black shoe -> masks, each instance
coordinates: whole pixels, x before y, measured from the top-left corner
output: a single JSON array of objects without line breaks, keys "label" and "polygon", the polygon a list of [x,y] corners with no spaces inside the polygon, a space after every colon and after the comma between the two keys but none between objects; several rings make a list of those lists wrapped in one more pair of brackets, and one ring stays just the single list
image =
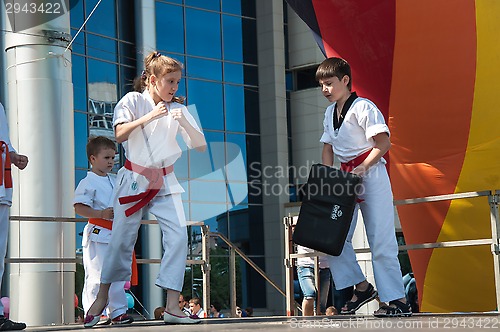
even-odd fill
[{"label": "black shoe", "polygon": [[341,314],[354,314],[360,307],[369,302],[373,300],[378,296],[378,292],[374,289],[373,285],[369,283],[368,288],[364,291],[359,291],[355,289],[354,293],[356,296],[356,301],[348,301],[345,305],[345,307],[341,309]]},{"label": "black shoe", "polygon": [[0,316],[0,331],[6,331],[23,330],[26,328],[26,324],[25,323],[21,323],[15,322],[12,321],[3,316]]}]

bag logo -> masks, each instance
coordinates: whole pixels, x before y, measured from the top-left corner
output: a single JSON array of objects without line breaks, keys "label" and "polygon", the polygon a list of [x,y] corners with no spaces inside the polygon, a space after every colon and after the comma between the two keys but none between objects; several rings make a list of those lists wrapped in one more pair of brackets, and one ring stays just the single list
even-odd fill
[{"label": "bag logo", "polygon": [[334,205],[331,214],[331,218],[332,220],[336,220],[342,216],[343,214],[343,213],[340,206],[338,205]]}]

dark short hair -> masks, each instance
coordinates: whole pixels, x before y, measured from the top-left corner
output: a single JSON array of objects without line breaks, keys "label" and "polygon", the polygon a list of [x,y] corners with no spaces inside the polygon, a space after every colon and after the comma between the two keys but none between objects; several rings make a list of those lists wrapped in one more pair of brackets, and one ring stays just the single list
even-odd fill
[{"label": "dark short hair", "polygon": [[323,61],[317,68],[315,77],[317,81],[328,78],[337,77],[340,81],[345,76],[349,76],[349,81],[347,86],[349,90],[351,90],[352,84],[351,68],[347,61],[343,59],[335,57],[331,57]]},{"label": "dark short hair", "polygon": [[216,309],[217,312],[220,312],[222,308],[221,304],[218,302],[212,302],[212,306]]},{"label": "dark short hair", "polygon": [[89,161],[92,155],[97,156],[101,150],[105,148],[112,149],[116,152],[116,146],[114,142],[108,138],[103,136],[99,136],[95,137],[91,137],[88,142],[86,147],[87,157]]}]

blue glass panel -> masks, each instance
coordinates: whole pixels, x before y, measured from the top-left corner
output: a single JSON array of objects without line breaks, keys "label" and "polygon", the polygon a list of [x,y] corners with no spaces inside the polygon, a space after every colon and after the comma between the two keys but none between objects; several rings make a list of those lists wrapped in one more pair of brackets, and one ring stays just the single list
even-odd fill
[{"label": "blue glass panel", "polygon": [[[188,178],[188,158],[187,147],[181,135],[177,135],[177,141],[179,145],[179,146],[183,152],[180,158],[175,162],[174,167],[176,177],[180,180],[183,180]],[[183,187],[186,191],[187,187],[183,185]]]},{"label": "blue glass panel", "polygon": [[258,68],[257,66],[249,65],[244,65],[244,82],[247,86],[248,85],[258,86]]},{"label": "blue glass panel", "polygon": [[191,6],[199,8],[207,9],[211,10],[220,11],[220,0],[185,0],[185,5],[187,6]]},{"label": "blue glass panel", "polygon": [[246,136],[242,134],[227,134],[226,153],[227,167],[227,179],[230,181],[238,181],[247,182],[247,149]]},{"label": "blue glass panel", "polygon": [[205,138],[207,142],[207,150],[204,152],[200,152],[193,150],[189,150],[189,175],[191,179],[196,179],[216,181],[225,181],[226,176],[225,173],[225,146],[223,133],[205,131]]},{"label": "blue glass panel", "polygon": [[82,25],[84,21],[83,2],[84,1],[78,0],[70,0],[70,24],[72,28],[74,28],[79,29],[81,25]]},{"label": "blue glass panel", "polygon": [[186,70],[186,75],[190,78],[203,78],[213,80],[222,81],[222,63],[219,61],[208,60],[197,58],[187,57]]},{"label": "blue glass panel", "polygon": [[226,131],[230,131],[245,132],[245,100],[244,87],[242,86],[226,85],[224,86],[225,92],[225,105],[226,127]]},{"label": "blue glass panel", "polygon": [[224,81],[227,82],[241,84],[245,83],[244,82],[244,76],[243,65],[239,64],[227,63],[228,62],[224,63]]},{"label": "blue glass panel", "polygon": [[[78,53],[83,55],[85,54],[84,37],[85,33],[84,32],[80,32],[80,33],[73,42],[71,46],[72,53]],[[78,30],[72,29],[71,30],[72,39],[76,34]]]},{"label": "blue glass panel", "polygon": [[200,56],[218,59],[221,59],[221,38],[220,15],[217,13],[203,11],[194,9],[186,8],[186,48],[189,55]]},{"label": "blue glass panel", "polygon": [[239,0],[222,0],[222,12],[225,12],[238,15],[241,15],[241,1]]},{"label": "blue glass panel", "polygon": [[255,180],[262,181],[262,175],[264,174],[264,170],[262,169],[261,156],[261,147],[260,136],[254,135],[246,135],[247,142],[247,146],[252,147],[247,150],[247,166],[248,178],[249,182]]},{"label": "blue glass panel", "polygon": [[222,93],[222,85],[217,83],[208,82],[190,79],[188,81],[187,101],[189,105],[195,104],[201,121],[201,126],[205,129],[223,130],[224,128]]},{"label": "blue glass panel", "polygon": [[[92,15],[92,17],[87,21],[86,28],[89,31],[95,32],[104,35],[117,38],[116,29],[116,9],[114,1],[102,1]],[[85,5],[86,17],[88,17],[99,0],[86,0]]]},{"label": "blue glass panel", "polygon": [[184,30],[183,9],[181,6],[171,5],[159,2],[156,2],[156,27],[157,49],[161,51],[164,51],[180,53],[184,53]]},{"label": "blue glass panel", "polygon": [[293,91],[293,75],[291,71],[287,71],[285,75],[286,85],[286,90],[289,91]]},{"label": "blue glass panel", "polygon": [[116,41],[106,38],[101,37],[88,33],[87,34],[87,54],[90,56],[108,61],[117,62],[117,48]]},{"label": "blue glass panel", "polygon": [[228,205],[231,206],[235,206],[239,204],[248,204],[248,185],[247,183],[243,183],[229,182],[228,185]]},{"label": "blue glass panel", "polygon": [[72,54],[72,75],[74,94],[74,109],[76,110],[87,111],[87,97],[86,66],[84,57]]},{"label": "blue glass panel", "polygon": [[209,226],[211,231],[215,231],[216,232],[222,229],[227,229],[227,208],[225,204],[209,204],[191,203],[191,221],[202,221]]},{"label": "blue glass panel", "polygon": [[[103,100],[95,97],[96,95],[101,94],[105,94],[110,97],[108,99],[116,101],[117,97],[116,84],[117,86],[117,65],[97,60],[92,59],[88,59],[88,72],[89,94],[89,98],[94,98],[98,100]],[[92,83],[109,83],[105,86],[91,88]],[[104,92],[103,87],[105,90]]]},{"label": "blue glass panel", "polygon": [[228,15],[223,15],[223,33],[224,39],[223,43],[224,51],[224,59],[239,62],[243,62],[243,50],[242,27],[242,21],[241,17],[230,16]]},{"label": "blue glass panel", "polygon": [[[86,146],[88,138],[88,117],[86,113],[74,112],[74,131],[75,153],[75,167],[80,168],[88,168],[88,161],[86,153]],[[75,179],[77,180],[77,184],[79,180]]]},{"label": "blue glass panel", "polygon": [[225,182],[221,181],[207,181],[193,180],[193,179],[189,181],[190,193],[190,197],[191,201],[202,202],[217,202],[225,204],[226,200],[226,186]]}]

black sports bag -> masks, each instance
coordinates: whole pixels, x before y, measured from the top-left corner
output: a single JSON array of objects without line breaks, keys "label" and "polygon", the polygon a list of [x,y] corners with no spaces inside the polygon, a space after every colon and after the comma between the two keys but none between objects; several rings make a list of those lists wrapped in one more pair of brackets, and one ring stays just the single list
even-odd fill
[{"label": "black sports bag", "polygon": [[298,220],[293,235],[293,241],[298,244],[330,255],[337,256],[341,254],[351,223],[355,207],[357,195],[360,189],[361,178],[351,173],[320,164],[314,164],[311,168],[307,184],[302,187],[300,193],[303,198]]}]

